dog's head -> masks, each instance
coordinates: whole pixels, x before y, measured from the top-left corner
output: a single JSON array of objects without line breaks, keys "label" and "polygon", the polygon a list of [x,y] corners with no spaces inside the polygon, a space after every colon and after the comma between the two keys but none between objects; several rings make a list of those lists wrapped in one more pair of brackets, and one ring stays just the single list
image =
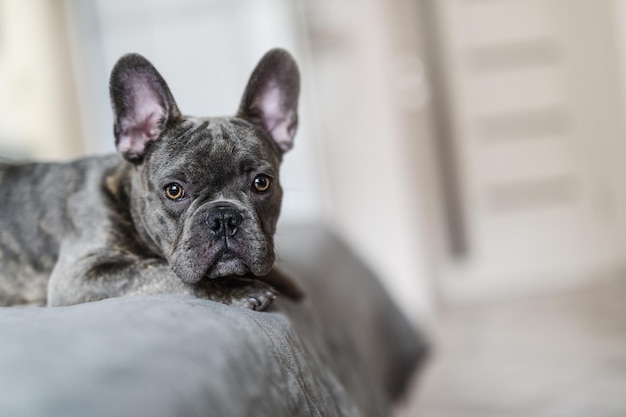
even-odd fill
[{"label": "dog's head", "polygon": [[131,214],[141,236],[151,247],[165,257],[176,274],[185,282],[194,283],[205,277],[211,278],[248,275],[263,276],[271,270],[275,259],[273,237],[281,206],[282,192],[279,181],[279,167],[283,154],[291,148],[297,127],[297,106],[299,91],[299,74],[295,61],[285,50],[273,49],[263,57],[251,75],[236,116],[219,118],[199,118],[182,116],[166,83],[149,61],[137,54],[124,55],[116,64],[111,74],[110,91],[115,120],[114,131],[117,149],[125,159],[134,164],[131,197]]}]

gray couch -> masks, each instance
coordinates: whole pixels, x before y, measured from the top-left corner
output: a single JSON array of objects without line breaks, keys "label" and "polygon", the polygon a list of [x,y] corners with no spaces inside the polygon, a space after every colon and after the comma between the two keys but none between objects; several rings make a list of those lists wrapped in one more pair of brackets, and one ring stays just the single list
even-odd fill
[{"label": "gray couch", "polygon": [[425,353],[425,342],[399,312],[377,280],[346,246],[324,228],[315,225],[282,228],[277,237],[282,266],[297,279],[307,293],[307,299],[299,304],[279,297],[269,312],[256,312],[227,306],[209,301],[175,296],[125,297],[61,308],[0,308],[0,416],[152,416],[384,416],[389,414],[389,406],[399,396]]}]

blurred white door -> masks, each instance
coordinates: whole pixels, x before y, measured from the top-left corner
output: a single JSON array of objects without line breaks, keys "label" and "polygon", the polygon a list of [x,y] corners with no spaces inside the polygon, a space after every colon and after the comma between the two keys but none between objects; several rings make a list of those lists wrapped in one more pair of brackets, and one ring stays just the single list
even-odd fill
[{"label": "blurred white door", "polygon": [[457,163],[455,177],[459,189],[465,252],[445,263],[442,279],[442,295],[450,302],[464,302],[540,293],[575,287],[621,270],[624,263],[624,210],[622,186],[626,156],[624,151],[616,42],[610,1],[592,0],[437,0],[431,2],[435,7],[449,97],[447,111],[453,126],[450,145]]}]

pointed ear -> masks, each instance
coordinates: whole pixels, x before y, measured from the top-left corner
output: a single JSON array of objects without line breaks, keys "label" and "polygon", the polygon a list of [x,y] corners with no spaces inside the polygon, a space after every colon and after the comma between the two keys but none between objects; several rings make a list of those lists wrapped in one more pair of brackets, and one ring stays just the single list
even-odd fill
[{"label": "pointed ear", "polygon": [[157,140],[167,125],[181,117],[180,112],[167,85],[161,76],[149,61],[139,54],[128,54],[120,58],[112,70],[109,87],[114,118],[114,130],[116,149],[129,161],[138,163],[142,161],[148,143]]},{"label": "pointed ear", "polygon": [[241,101],[238,116],[252,121],[260,125],[274,140],[284,153],[292,147],[298,124],[297,110],[300,85],[300,77],[296,62],[288,52],[282,49],[272,49],[264,55],[257,65],[250,78]]}]

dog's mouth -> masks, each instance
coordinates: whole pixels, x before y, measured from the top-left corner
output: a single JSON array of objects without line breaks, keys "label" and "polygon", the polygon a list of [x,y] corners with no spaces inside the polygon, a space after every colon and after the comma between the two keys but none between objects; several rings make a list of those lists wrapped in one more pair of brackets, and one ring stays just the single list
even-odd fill
[{"label": "dog's mouth", "polygon": [[199,248],[185,251],[172,264],[173,269],[177,276],[185,282],[192,284],[198,283],[203,279],[213,279],[240,276],[264,276],[271,270],[274,258],[273,251],[257,251],[237,245],[228,245],[223,242],[214,242],[209,247]]},{"label": "dog's mouth", "polygon": [[231,250],[227,248],[223,248],[216,253],[211,259],[203,276],[211,279],[220,278],[228,276],[242,276],[250,274],[251,272],[249,267],[245,261]]}]

